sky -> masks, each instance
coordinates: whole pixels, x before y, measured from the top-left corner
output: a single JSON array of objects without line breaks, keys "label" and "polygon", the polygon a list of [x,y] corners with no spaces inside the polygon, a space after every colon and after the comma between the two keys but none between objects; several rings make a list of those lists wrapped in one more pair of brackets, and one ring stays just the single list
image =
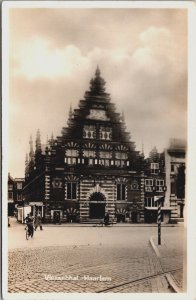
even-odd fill
[{"label": "sky", "polygon": [[24,177],[24,165],[26,153],[29,153],[29,139],[31,134],[35,141],[36,131],[40,129],[42,143],[46,143],[47,137],[60,135],[62,127],[66,126],[70,104],[73,108],[78,108],[79,100],[83,99],[85,91],[89,89],[89,83],[98,65],[106,82],[106,92],[110,93],[112,102],[116,104],[116,112],[124,112],[127,131],[131,132],[131,140],[135,142],[136,150],[141,151],[143,145],[145,156],[155,145],[160,152],[169,145],[169,138],[179,138],[186,139],[187,133],[187,15],[186,9],[114,9],[42,8],[11,8],[9,16],[9,109],[8,113],[9,123],[9,146],[8,165],[9,171],[13,177]]}]

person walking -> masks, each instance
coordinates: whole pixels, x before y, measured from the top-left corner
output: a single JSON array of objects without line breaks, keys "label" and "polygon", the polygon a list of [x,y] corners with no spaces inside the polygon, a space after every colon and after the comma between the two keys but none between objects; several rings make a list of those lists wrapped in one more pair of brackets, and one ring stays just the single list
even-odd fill
[{"label": "person walking", "polygon": [[42,229],[43,231],[42,224],[42,219],[40,214],[38,214],[35,220],[35,231],[39,225],[41,231]]},{"label": "person walking", "polygon": [[30,235],[32,236],[30,237],[33,237],[34,231],[33,222],[34,224],[34,219],[32,213],[28,214],[27,215],[27,216],[24,220],[27,225],[28,230]]},{"label": "person walking", "polygon": [[109,213],[107,212],[104,218],[104,222],[105,226],[108,226],[109,224]]}]

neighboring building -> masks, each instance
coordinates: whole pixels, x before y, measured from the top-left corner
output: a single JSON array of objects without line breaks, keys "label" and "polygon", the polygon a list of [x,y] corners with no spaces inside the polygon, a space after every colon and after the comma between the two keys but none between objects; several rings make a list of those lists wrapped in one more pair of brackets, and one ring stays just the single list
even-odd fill
[{"label": "neighboring building", "polygon": [[10,172],[8,175],[8,216],[10,216],[14,215],[14,211],[17,205],[18,206],[22,206],[24,205],[23,196],[24,178],[15,178],[11,177]]},{"label": "neighboring building", "polygon": [[171,139],[169,148],[165,150],[165,154],[166,176],[166,180],[167,190],[165,196],[165,200],[166,204],[172,208],[171,215],[171,221],[176,221],[183,220],[184,216],[185,196],[185,177],[186,155],[186,145],[185,141],[177,139]]},{"label": "neighboring building", "polygon": [[167,206],[164,198],[166,189],[165,172],[165,166],[164,153],[158,153],[158,152],[155,146],[150,153],[148,158],[146,159],[145,178],[145,204],[144,202],[145,208],[145,222],[150,223],[157,221],[158,201],[155,199],[163,197],[162,204],[162,223],[168,223],[170,218],[171,207]]},{"label": "neighboring building", "polygon": [[18,206],[22,206],[24,204],[23,193],[24,182],[25,182],[24,178],[15,178],[14,181],[15,184],[13,185],[15,186],[14,191],[14,200],[15,204],[20,205]]},{"label": "neighboring building", "polygon": [[10,216],[14,215],[15,204],[14,203],[14,180],[11,176],[9,172],[8,177],[8,216]]},{"label": "neighboring building", "polygon": [[[169,158],[172,154],[171,149],[166,154],[160,153],[154,148],[147,159],[135,149],[135,145],[126,129],[124,116],[116,112],[115,105],[111,102],[110,97],[105,91],[105,82],[97,68],[95,75],[90,82],[90,90],[85,92],[84,99],[79,101],[79,108],[74,110],[70,109],[67,127],[62,128],[61,136],[49,140],[46,146],[42,145],[39,129],[37,133],[34,152],[32,137],[30,139],[30,151],[26,158],[25,181],[23,192],[25,200],[32,208],[33,215],[39,211],[46,222],[92,222],[104,217],[105,213],[109,211],[110,217],[119,222],[157,222],[157,203],[154,198],[158,196],[165,198],[162,204],[162,222],[169,222],[176,214],[176,207],[184,202],[184,198],[179,198],[180,193],[171,196],[168,187],[170,175],[168,172]],[[182,169],[176,179],[177,185],[182,179]]]}]

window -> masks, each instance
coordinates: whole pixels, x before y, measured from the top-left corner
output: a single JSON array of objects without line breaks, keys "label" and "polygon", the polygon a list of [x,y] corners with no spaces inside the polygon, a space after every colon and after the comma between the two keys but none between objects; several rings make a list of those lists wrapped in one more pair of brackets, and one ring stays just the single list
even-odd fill
[{"label": "window", "polygon": [[126,185],[124,184],[117,184],[117,200],[125,200],[125,193]]},{"label": "window", "polygon": [[151,163],[151,174],[158,174],[159,172],[159,164],[157,163]]},{"label": "window", "polygon": [[115,152],[115,159],[116,157],[115,165],[119,167],[124,167],[129,166],[129,163],[128,165],[126,159],[128,159],[127,153],[123,152],[117,152],[119,151]]},{"label": "window", "polygon": [[112,158],[112,152],[106,151],[100,151],[99,154],[100,158],[99,160],[99,164],[103,166],[109,166],[110,164],[110,160],[108,160]]},{"label": "window", "polygon": [[174,181],[172,181],[171,184],[171,194],[175,194],[176,192],[176,186]]},{"label": "window", "polygon": [[171,172],[175,172],[174,164],[171,164]]},{"label": "window", "polygon": [[158,179],[156,181],[156,186],[164,186],[164,180]]},{"label": "window", "polygon": [[157,186],[156,189],[157,192],[164,192],[164,187],[162,186]]},{"label": "window", "polygon": [[158,205],[158,201],[154,201],[154,197],[146,197],[145,200],[145,207],[157,207]]},{"label": "window", "polygon": [[153,186],[153,179],[146,179],[145,182],[145,186]]},{"label": "window", "polygon": [[153,179],[145,179],[145,191],[148,192],[152,192],[153,190]]},{"label": "window", "polygon": [[108,127],[105,127],[101,126],[99,132],[99,138],[102,140],[111,140],[112,138],[112,128]]},{"label": "window", "polygon": [[65,159],[65,163],[71,164],[75,164],[77,163],[77,159],[76,159],[78,156],[78,150],[74,149],[67,149],[66,151],[66,155],[67,157]]},{"label": "window", "polygon": [[20,194],[17,195],[17,200],[22,200],[22,195]]},{"label": "window", "polygon": [[119,167],[121,166],[121,161],[120,160],[116,160],[115,163],[116,166]]},{"label": "window", "polygon": [[13,200],[13,192],[8,192],[8,198],[9,200]]},{"label": "window", "polygon": [[78,155],[78,150],[74,149],[67,149],[66,154],[67,157],[77,157]]},{"label": "window", "polygon": [[67,161],[68,164],[76,164],[76,158],[70,157],[68,157],[66,161]]},{"label": "window", "polygon": [[93,165],[93,159],[91,158],[89,158],[89,165]]},{"label": "window", "polygon": [[115,152],[115,158],[118,159],[127,159],[128,157],[127,158],[127,153],[123,152]]},{"label": "window", "polygon": [[164,192],[164,180],[158,179],[156,181],[156,191],[159,192]]},{"label": "window", "polygon": [[105,164],[105,160],[103,159],[99,159],[99,164],[104,166]]},{"label": "window", "polygon": [[106,167],[110,165],[110,162],[107,158],[105,161],[105,165]]},{"label": "window", "polygon": [[13,185],[11,184],[8,185],[8,190],[13,190]]},{"label": "window", "polygon": [[22,184],[23,183],[19,182],[17,184],[17,189],[21,190],[22,188]]},{"label": "window", "polygon": [[100,158],[110,158],[108,159],[112,158],[112,152],[106,151],[100,151],[99,156],[100,154]]},{"label": "window", "polygon": [[85,125],[83,129],[83,136],[84,138],[91,139],[96,138],[96,135],[95,126],[91,125]]},{"label": "window", "polygon": [[67,199],[72,199],[70,200],[75,199],[76,199],[76,183],[72,182],[68,182],[70,183],[67,183]]},{"label": "window", "polygon": [[83,150],[83,156],[86,157],[95,157],[95,151],[91,150]]}]

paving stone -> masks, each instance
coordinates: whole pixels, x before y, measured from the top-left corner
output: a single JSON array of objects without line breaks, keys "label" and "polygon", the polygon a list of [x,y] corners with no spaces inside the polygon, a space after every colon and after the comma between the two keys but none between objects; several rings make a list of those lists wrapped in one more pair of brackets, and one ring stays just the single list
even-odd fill
[{"label": "paving stone", "polygon": [[[183,265],[183,252],[178,249],[171,254],[171,250],[166,247],[163,257],[159,260],[153,250],[149,243],[150,235],[145,236],[145,231],[139,235],[135,228],[134,231],[127,229],[120,228],[118,232],[118,237],[122,234],[127,240],[120,245],[117,243],[108,244],[107,241],[93,245],[77,245],[45,246],[45,241],[43,241],[43,246],[38,247],[34,242],[34,247],[30,248],[29,244],[25,249],[11,249],[9,252],[8,265],[9,269],[8,284],[9,293],[32,292],[37,293],[46,292],[67,293],[76,292],[80,293],[85,292],[91,292],[95,293],[103,291],[106,293],[151,293],[155,292],[162,293],[169,293],[168,285],[164,275],[160,275],[156,277],[147,277],[159,274],[163,271],[167,271]],[[76,275],[95,277],[99,276],[111,278],[111,281],[102,281],[84,280],[68,281],[63,279],[65,275],[74,277],[78,276]],[[47,275],[62,277],[62,280],[45,280]],[[180,272],[172,274],[176,277],[176,281],[181,284]],[[172,240],[172,250],[175,250],[175,238]],[[93,233],[100,234],[99,229],[94,228]],[[110,234],[116,238],[116,232],[111,230]],[[84,228],[80,228],[77,232],[82,232]],[[92,233],[91,228],[89,228],[89,233]],[[67,234],[67,228],[63,228]],[[102,234],[108,234],[103,231]],[[58,232],[58,227],[55,231]],[[175,231],[173,236],[175,237]]]}]

